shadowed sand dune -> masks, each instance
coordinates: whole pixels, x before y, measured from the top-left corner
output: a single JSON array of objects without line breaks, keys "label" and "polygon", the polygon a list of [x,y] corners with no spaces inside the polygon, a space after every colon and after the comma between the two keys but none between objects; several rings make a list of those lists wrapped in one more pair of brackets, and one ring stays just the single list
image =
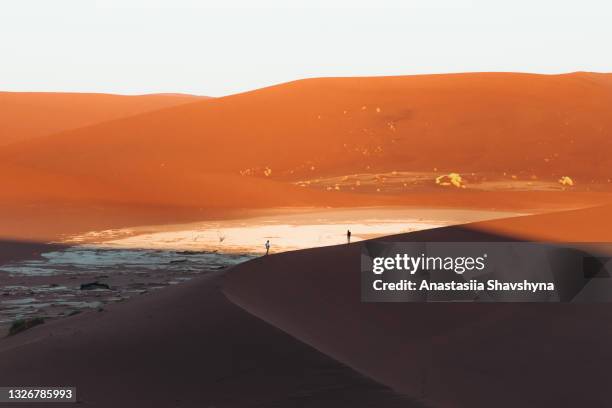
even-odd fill
[{"label": "shadowed sand dune", "polygon": [[[612,118],[609,114],[612,87],[609,74],[580,73],[561,75],[479,73],[467,74],[366,78],[332,78],[303,80],[221,98],[215,98],[128,117],[18,143],[0,148],[0,199],[7,218],[25,206],[37,206],[40,215],[61,213],[75,225],[80,221],[82,230],[89,228],[106,212],[124,213],[123,227],[136,215],[166,208],[165,222],[177,222],[173,213],[190,214],[191,220],[225,208],[256,208],[287,205],[346,206],[395,204],[498,208],[536,208],[550,205],[568,208],[610,202],[611,178]],[[364,191],[328,186],[331,191],[294,185],[300,181],[359,173],[378,174],[386,172],[429,172],[426,191],[376,189]],[[488,180],[520,181],[525,188],[536,179],[561,189],[557,179],[570,175],[576,184],[561,191],[496,192],[491,195],[436,186],[435,176],[450,172],[469,174]],[[55,230],[35,235],[43,239],[66,231]],[[96,216],[71,218],[73,212],[89,212]],[[15,228],[0,231],[5,236],[15,236]]]},{"label": "shadowed sand dune", "polygon": [[[607,384],[611,351],[608,345],[612,337],[612,330],[607,323],[612,317],[612,311],[607,304],[477,304],[391,303],[369,304],[360,302],[360,244],[355,244],[291,252],[253,260],[235,268],[226,275],[224,291],[230,299],[252,313],[362,373],[432,407],[605,406],[610,402]],[[612,206],[491,221],[423,231],[383,238],[389,241],[506,241],[524,237],[543,240],[603,242],[612,240]]]},{"label": "shadowed sand dune", "polygon": [[35,384],[76,386],[79,405],[90,407],[279,407],[415,407],[420,406],[346,367],[249,314],[227,300],[218,289],[221,283],[218,271],[197,280],[122,304],[108,306],[103,312],[91,312],[43,325],[13,337],[0,340],[0,383],[4,385],[30,385]]},{"label": "shadowed sand dune", "polygon": [[[600,304],[364,304],[359,301],[360,244],[354,244],[283,253],[254,260],[230,270],[223,281],[219,272],[122,304],[111,305],[103,312],[91,312],[38,326],[24,333],[0,341],[0,383],[15,385],[76,385],[82,405],[96,407],[168,406],[263,407],[432,407],[603,406],[607,399],[608,362],[612,356],[608,346],[612,333],[609,307]],[[499,234],[533,234],[543,239],[586,241],[610,239],[612,220],[609,216],[610,206],[569,212],[507,219],[431,230],[385,238],[399,241],[422,240],[440,241],[507,240],[515,238]],[[229,298],[245,310],[225,299],[220,287]]]},{"label": "shadowed sand dune", "polygon": [[0,146],[56,133],[70,129],[74,129],[110,120],[196,101],[201,98],[195,96],[187,95],[160,94],[131,96],[104,94],[64,93],[7,92],[0,92]]}]

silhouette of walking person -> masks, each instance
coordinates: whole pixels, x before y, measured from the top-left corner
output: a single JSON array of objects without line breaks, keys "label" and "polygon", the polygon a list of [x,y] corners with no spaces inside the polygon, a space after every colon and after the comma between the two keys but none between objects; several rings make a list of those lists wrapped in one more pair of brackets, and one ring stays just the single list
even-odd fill
[{"label": "silhouette of walking person", "polygon": [[270,246],[270,242],[268,239],[265,244],[266,252],[265,256],[266,255],[270,254],[269,253]]},{"label": "silhouette of walking person", "polygon": [[347,235],[346,233],[347,239],[347,243],[350,244],[351,236],[351,231],[349,230],[347,230]]}]

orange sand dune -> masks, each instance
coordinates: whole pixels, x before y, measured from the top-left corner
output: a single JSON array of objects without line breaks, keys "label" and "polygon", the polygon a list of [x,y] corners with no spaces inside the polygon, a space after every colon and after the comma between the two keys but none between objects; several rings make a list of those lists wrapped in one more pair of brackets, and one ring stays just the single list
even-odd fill
[{"label": "orange sand dune", "polygon": [[522,74],[482,73],[469,74],[366,78],[338,78],[303,80],[246,93],[167,109],[111,122],[16,146],[3,154],[11,153],[15,162],[72,173],[107,175],[114,170],[128,174],[135,169],[155,170],[161,173],[208,171],[237,173],[250,169],[262,178],[267,165],[273,178],[355,172],[369,166],[377,169],[458,171],[495,171],[540,176],[571,175],[584,184],[594,179],[609,179],[611,158],[606,154],[612,144],[612,117],[608,114],[612,96],[612,85],[593,74],[582,73],[553,76]]},{"label": "orange sand dune", "polygon": [[48,135],[66,130],[73,129],[144,112],[156,110],[191,102],[198,100],[198,97],[189,95],[159,94],[136,96],[127,96],[106,94],[60,93],[0,92],[0,146],[41,136]]},{"label": "orange sand dune", "polygon": [[[247,214],[248,209],[295,206],[312,207],[324,202],[335,207],[345,205],[353,199],[346,194],[330,195],[320,191],[307,191],[294,185],[272,180],[243,178],[238,175],[190,173],[179,175],[152,174],[145,172],[134,172],[127,178],[91,178],[86,175],[49,172],[22,166],[0,166],[0,179],[3,179],[0,206],[0,237],[44,241],[55,240],[67,234],[73,234],[93,230],[228,217],[242,218]],[[365,196],[359,201],[371,205],[382,202],[391,202],[390,198],[377,199]]]},{"label": "orange sand dune", "polygon": [[[290,252],[252,260],[233,269],[226,276],[224,291],[235,303],[286,332],[381,383],[433,407],[609,406],[607,382],[612,351],[607,346],[612,339],[612,331],[606,323],[612,316],[612,309],[606,304],[528,304],[418,303],[360,303],[360,265],[361,243]],[[381,238],[386,241],[513,241],[524,237],[548,241],[591,242],[612,240],[612,205],[595,208],[467,224]]]},{"label": "orange sand dune", "polygon": [[[551,195],[560,201],[583,202],[584,198],[565,200],[572,190],[595,191],[607,196],[589,203],[609,202],[609,193],[612,188],[612,160],[607,152],[612,150],[612,116],[608,115],[612,100],[610,74],[579,73],[563,75],[544,75],[497,73],[462,74],[366,78],[332,78],[297,81],[242,94],[196,102],[98,124],[0,148],[0,163],[48,177],[43,190],[53,191],[59,206],[63,197],[77,197],[93,206],[105,202],[123,203],[137,212],[149,206],[187,206],[191,208],[252,207],[282,205],[315,205],[420,204],[412,192],[359,194],[358,185],[354,191],[315,191],[307,186],[300,192],[285,184],[327,176],[395,171],[481,173],[500,179],[544,180],[555,183],[561,176],[570,176],[576,185]],[[450,194],[427,198],[438,205],[466,206],[495,207],[512,201],[513,193],[490,196],[463,194],[456,188]],[[26,182],[25,177],[13,171],[11,183],[19,187],[0,189],[0,199],[10,198],[15,204],[45,200],[37,184]],[[536,196],[529,208],[541,206]],[[6,186],[8,175],[1,173],[0,180]],[[539,194],[546,201],[552,201],[548,194]],[[431,187],[437,188],[432,176]],[[447,193],[448,187],[438,187]]]}]

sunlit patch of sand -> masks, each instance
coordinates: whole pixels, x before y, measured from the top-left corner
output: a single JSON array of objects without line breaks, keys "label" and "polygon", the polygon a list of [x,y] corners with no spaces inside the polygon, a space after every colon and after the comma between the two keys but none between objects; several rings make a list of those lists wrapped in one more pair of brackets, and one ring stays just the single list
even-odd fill
[{"label": "sunlit patch of sand", "polygon": [[[534,175],[528,175],[518,176],[514,174],[455,173],[391,171],[380,173],[361,173],[303,180],[294,182],[295,185],[305,188],[311,188],[329,191],[351,191],[365,193],[385,193],[392,194],[417,191],[433,191],[442,189],[449,186],[460,187],[467,190],[488,191],[560,191],[567,190],[567,187],[575,187],[575,181],[567,177],[559,178],[555,176],[541,177]],[[581,191],[594,191],[607,189],[607,182],[592,182]]]},{"label": "sunlit patch of sand", "polygon": [[244,219],[213,222],[202,222],[187,224],[143,227],[111,232],[97,232],[70,238],[67,242],[88,242],[107,247],[122,248],[137,248],[216,251],[228,253],[263,253],[265,240],[270,240],[274,252],[346,243],[346,231],[351,230],[353,242],[375,237],[408,232],[474,221],[512,216],[515,213],[464,210],[436,209],[360,208],[358,209],[295,211],[288,213]]},{"label": "sunlit patch of sand", "polygon": [[98,231],[92,231],[87,233],[80,236],[74,236],[70,238],[70,243],[75,244],[85,243],[92,242],[101,242],[107,240],[116,239],[122,236],[128,237],[134,234],[134,231],[128,228],[123,229],[113,229]]},{"label": "sunlit patch of sand", "polygon": [[459,188],[466,188],[464,181],[460,174],[456,173],[449,173],[449,174],[436,177],[435,181],[437,185],[446,186],[453,186]]},{"label": "sunlit patch of sand", "polygon": [[574,186],[574,182],[573,179],[567,176],[562,176],[558,181],[561,185],[566,186]]}]

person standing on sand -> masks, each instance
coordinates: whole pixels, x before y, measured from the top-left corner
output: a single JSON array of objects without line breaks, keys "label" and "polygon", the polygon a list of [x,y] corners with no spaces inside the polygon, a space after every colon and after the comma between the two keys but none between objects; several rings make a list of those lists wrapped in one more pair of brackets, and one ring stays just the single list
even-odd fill
[{"label": "person standing on sand", "polygon": [[266,252],[265,256],[266,255],[270,254],[269,253],[270,246],[270,242],[268,239],[265,244]]},{"label": "person standing on sand", "polygon": [[350,244],[351,235],[351,231],[349,230],[347,230],[347,243]]}]

